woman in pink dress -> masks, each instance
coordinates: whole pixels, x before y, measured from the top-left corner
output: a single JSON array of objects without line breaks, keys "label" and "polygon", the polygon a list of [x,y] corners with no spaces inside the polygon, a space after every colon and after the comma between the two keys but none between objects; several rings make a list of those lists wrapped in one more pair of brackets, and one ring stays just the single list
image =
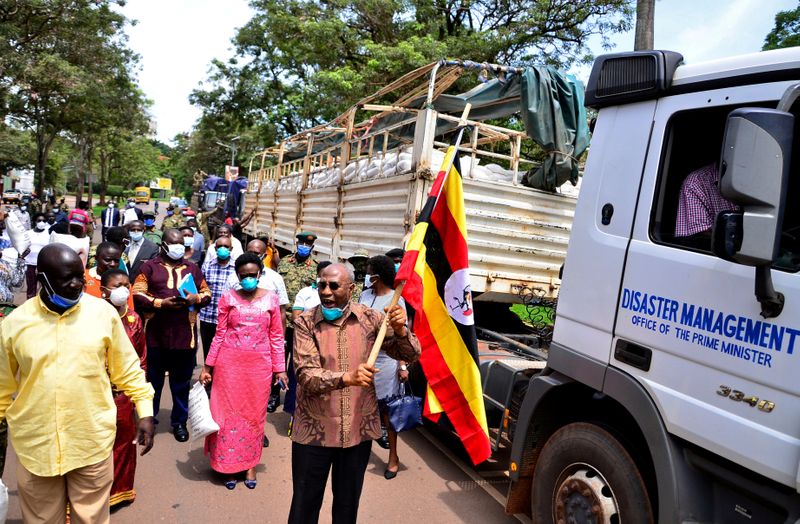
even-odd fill
[{"label": "woman in pink dress", "polygon": [[263,268],[260,257],[246,252],[235,261],[235,269],[241,285],[223,295],[219,301],[217,331],[210,348],[200,380],[205,385],[212,383],[210,406],[213,418],[220,427],[219,432],[206,437],[205,451],[214,470],[229,476],[224,485],[230,490],[236,487],[235,475],[246,472],[244,484],[250,489],[256,488],[256,467],[260,461],[269,394],[273,381],[287,383],[284,356],[284,336],[278,296],[273,292],[258,287],[258,278]]}]

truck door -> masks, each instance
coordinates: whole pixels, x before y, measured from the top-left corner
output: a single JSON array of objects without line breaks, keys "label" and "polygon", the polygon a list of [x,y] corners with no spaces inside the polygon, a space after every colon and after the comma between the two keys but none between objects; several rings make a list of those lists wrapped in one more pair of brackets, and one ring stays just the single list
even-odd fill
[{"label": "truck door", "polygon": [[[715,162],[719,162],[726,115],[738,106],[774,107],[790,83],[781,83],[741,86],[667,97],[659,100],[618,305],[611,364],[637,377],[654,398],[669,432],[776,481],[796,488],[798,464],[800,460],[800,381],[796,379],[800,370],[800,216],[800,180],[790,181],[781,244],[782,256],[772,272],[775,288],[786,296],[785,308],[778,317],[764,320],[754,294],[754,269],[716,258],[710,251],[710,237],[701,232],[685,236],[703,226],[697,219],[698,193],[708,192]],[[794,107],[796,128],[792,172],[798,172],[800,153],[797,149],[799,113]]]}]

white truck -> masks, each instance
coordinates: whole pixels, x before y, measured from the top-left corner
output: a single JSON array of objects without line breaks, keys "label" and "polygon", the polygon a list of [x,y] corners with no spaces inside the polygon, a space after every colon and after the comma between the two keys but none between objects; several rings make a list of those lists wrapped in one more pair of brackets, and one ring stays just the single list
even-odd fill
[{"label": "white truck", "polygon": [[[530,513],[534,522],[638,523],[719,522],[800,523],[800,205],[800,154],[792,150],[800,144],[800,47],[689,65],[676,52],[654,51],[606,55],[596,59],[586,91],[586,104],[599,110],[568,246],[553,337],[546,363],[504,358],[482,366],[487,403],[499,445],[510,445],[508,513]],[[704,198],[716,192],[736,206],[717,214],[711,231],[690,238],[677,234],[686,215],[712,209]],[[686,176],[716,164],[721,181],[700,188]]]}]

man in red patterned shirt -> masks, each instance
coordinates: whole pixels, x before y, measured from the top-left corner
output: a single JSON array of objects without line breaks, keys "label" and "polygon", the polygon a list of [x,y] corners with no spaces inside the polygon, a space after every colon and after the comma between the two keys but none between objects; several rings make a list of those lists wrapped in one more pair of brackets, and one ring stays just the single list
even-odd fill
[{"label": "man in red patterned shirt", "polygon": [[724,211],[736,210],[737,206],[723,197],[719,188],[720,174],[716,164],[710,164],[690,173],[682,183],[676,220],[675,237],[690,237],[698,240],[698,247],[710,247],[710,233],[718,214]]}]

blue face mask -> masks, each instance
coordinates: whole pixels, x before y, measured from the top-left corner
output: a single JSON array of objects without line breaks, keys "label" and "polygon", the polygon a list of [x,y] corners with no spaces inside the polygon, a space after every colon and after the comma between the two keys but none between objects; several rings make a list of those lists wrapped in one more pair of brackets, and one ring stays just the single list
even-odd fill
[{"label": "blue face mask", "polygon": [[252,291],[256,289],[258,285],[258,278],[252,277],[246,277],[240,281],[243,290],[248,291]]},{"label": "blue face mask", "polygon": [[297,248],[297,254],[301,256],[302,257],[306,257],[311,253],[312,249],[312,247],[304,244],[300,244]]},{"label": "blue face mask", "polygon": [[218,258],[221,260],[226,260],[230,258],[230,251],[228,247],[223,246],[216,248],[216,253]]},{"label": "blue face mask", "polygon": [[321,306],[324,319],[328,321],[334,321],[342,317],[343,313],[343,308],[334,307],[330,308],[323,306]]},{"label": "blue face mask", "polygon": [[47,276],[45,273],[39,273],[42,277],[47,286],[43,286],[43,287],[50,301],[57,307],[66,310],[76,305],[80,300],[84,292],[81,292],[76,299],[71,299],[64,297],[56,293],[51,285]]},{"label": "blue face mask", "polygon": [[173,215],[174,213],[175,212],[171,210],[167,210],[166,215],[167,217],[168,215],[168,217]]},{"label": "blue face mask", "polygon": [[153,219],[145,219],[144,221],[144,225],[148,227],[154,226],[155,224],[155,220]]},{"label": "blue face mask", "polygon": [[143,232],[139,231],[131,231],[129,234],[131,240],[135,242],[136,242],[140,241],[143,237]]},{"label": "blue face mask", "polygon": [[400,271],[399,270],[401,264],[399,263],[395,263],[395,269],[396,273]]}]

